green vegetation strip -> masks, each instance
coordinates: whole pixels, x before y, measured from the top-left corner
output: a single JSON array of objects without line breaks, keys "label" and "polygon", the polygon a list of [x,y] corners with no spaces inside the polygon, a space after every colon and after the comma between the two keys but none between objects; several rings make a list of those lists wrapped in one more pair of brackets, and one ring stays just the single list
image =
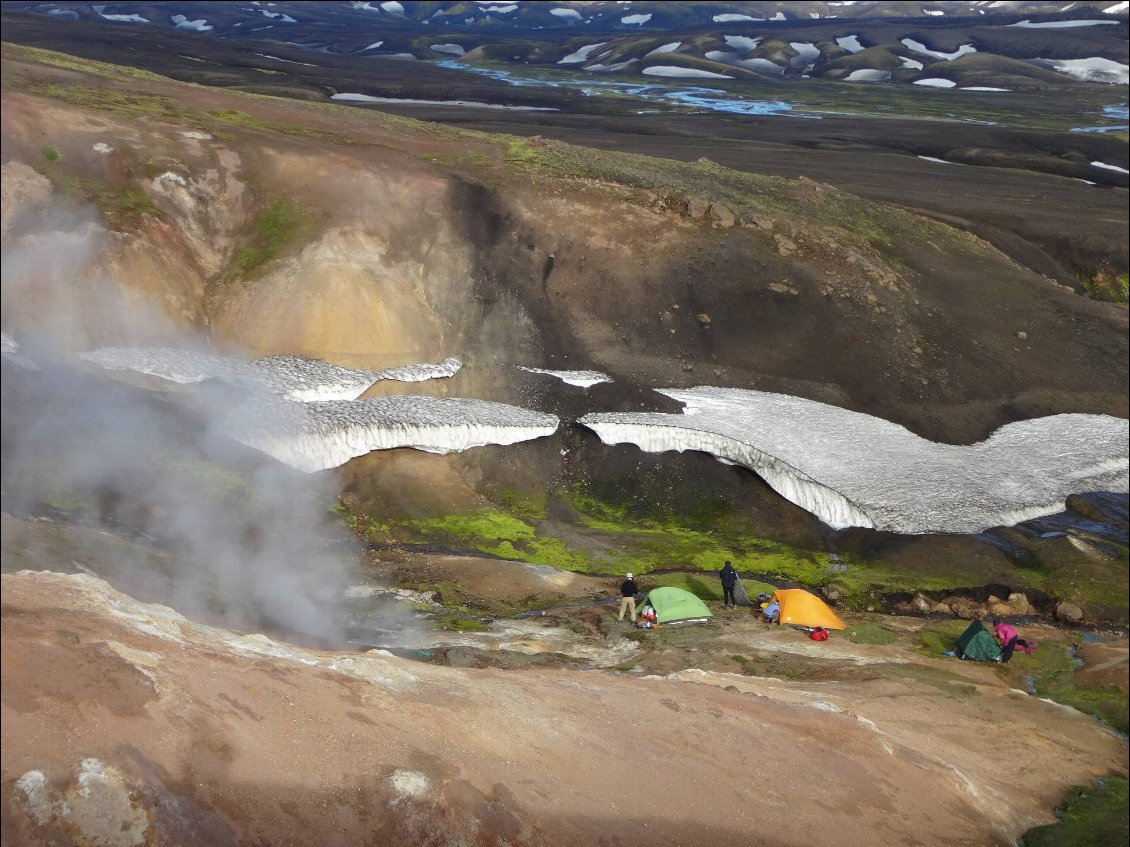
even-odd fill
[{"label": "green vegetation strip", "polygon": [[1030,829],[1021,840],[1022,847],[1106,847],[1130,843],[1130,824],[1127,817],[1127,809],[1130,802],[1127,778],[1119,776],[1110,776],[1091,786],[1075,786],[1069,792],[1062,807],[1057,812],[1059,822]]}]

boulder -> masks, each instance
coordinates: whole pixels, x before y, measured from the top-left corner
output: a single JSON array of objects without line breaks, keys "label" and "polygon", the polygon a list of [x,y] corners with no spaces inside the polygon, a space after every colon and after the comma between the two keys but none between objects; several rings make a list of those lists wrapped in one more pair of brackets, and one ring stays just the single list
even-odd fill
[{"label": "boulder", "polygon": [[453,667],[472,668],[476,668],[480,666],[478,655],[478,651],[468,647],[457,646],[451,648],[446,651],[445,659],[447,664]]},{"label": "boulder", "polygon": [[918,613],[925,614],[933,611],[935,605],[931,600],[921,593],[916,593],[910,602],[910,606]]},{"label": "boulder", "polygon": [[1084,617],[1083,610],[1077,605],[1073,603],[1064,601],[1059,603],[1056,607],[1055,612],[1056,619],[1064,623],[1073,624],[1077,624],[1083,621]]},{"label": "boulder", "polygon": [[987,614],[985,607],[981,604],[968,598],[954,598],[948,603],[950,611],[957,617],[968,620],[979,619],[984,618]]},{"label": "boulder", "polygon": [[736,222],[736,217],[732,210],[724,204],[720,203],[713,203],[710,208],[710,213],[714,220],[715,225],[720,227],[727,228],[734,226]]},{"label": "boulder", "polygon": [[1033,611],[1026,596],[1022,593],[1014,592],[1009,594],[1007,601],[994,596],[989,596],[986,606],[989,615],[1002,617],[1021,617],[1029,615]]}]

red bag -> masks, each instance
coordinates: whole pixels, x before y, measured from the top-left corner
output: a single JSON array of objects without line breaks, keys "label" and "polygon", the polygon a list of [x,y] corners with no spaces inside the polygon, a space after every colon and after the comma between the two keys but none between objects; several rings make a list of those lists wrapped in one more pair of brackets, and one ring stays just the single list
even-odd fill
[{"label": "red bag", "polygon": [[827,641],[829,638],[829,632],[822,627],[817,627],[809,633],[809,637],[815,641]]}]

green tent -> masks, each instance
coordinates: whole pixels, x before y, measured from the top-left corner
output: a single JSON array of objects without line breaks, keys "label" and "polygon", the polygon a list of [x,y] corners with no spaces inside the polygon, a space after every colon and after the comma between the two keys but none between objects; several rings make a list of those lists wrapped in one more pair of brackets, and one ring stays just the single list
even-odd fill
[{"label": "green tent", "polygon": [[664,624],[691,621],[702,621],[711,618],[712,614],[701,599],[685,590],[673,587],[659,587],[651,590],[637,607],[641,609],[649,604],[656,610],[657,623]]},{"label": "green tent", "polygon": [[959,658],[982,661],[992,661],[998,659],[1001,654],[1001,648],[995,637],[985,629],[980,620],[974,620],[957,640],[956,645],[956,652]]}]

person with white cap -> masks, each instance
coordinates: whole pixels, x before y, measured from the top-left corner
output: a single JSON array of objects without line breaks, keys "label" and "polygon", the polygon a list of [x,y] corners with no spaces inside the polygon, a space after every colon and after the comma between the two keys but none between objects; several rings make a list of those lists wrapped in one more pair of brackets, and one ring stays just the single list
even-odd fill
[{"label": "person with white cap", "polygon": [[636,612],[635,597],[639,592],[639,588],[634,579],[633,574],[629,572],[620,587],[621,601],[619,615],[619,620],[623,621],[626,610],[630,610],[630,619],[634,623],[636,619]]}]

